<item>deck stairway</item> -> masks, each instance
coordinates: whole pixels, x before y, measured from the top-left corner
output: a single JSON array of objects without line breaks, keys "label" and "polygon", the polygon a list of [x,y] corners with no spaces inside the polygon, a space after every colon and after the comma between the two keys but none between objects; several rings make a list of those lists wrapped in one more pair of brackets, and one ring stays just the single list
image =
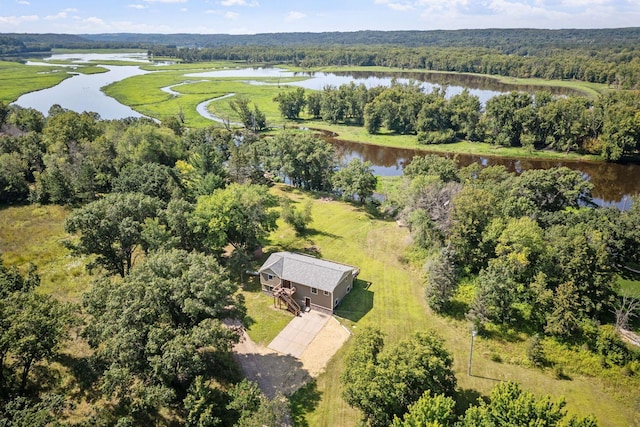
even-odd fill
[{"label": "deck stairway", "polygon": [[296,287],[288,288],[284,288],[278,284],[273,290],[273,295],[281,301],[285,303],[287,307],[287,310],[297,316],[301,311],[300,305],[297,303],[293,297],[293,295],[296,291]]}]

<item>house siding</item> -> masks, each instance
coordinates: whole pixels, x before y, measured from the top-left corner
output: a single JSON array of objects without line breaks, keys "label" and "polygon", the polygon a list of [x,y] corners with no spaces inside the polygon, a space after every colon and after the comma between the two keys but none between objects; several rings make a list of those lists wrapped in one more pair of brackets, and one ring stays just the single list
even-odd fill
[{"label": "house siding", "polygon": [[[260,281],[262,286],[262,290],[266,292],[271,292],[270,291],[269,287],[273,288],[281,284],[281,280],[274,272],[267,270],[260,274]],[[272,280],[269,280],[268,275],[272,276]]]},{"label": "house siding", "polygon": [[[260,271],[260,281],[263,292],[272,294],[272,289],[282,284],[285,287],[295,287],[296,291],[292,296],[299,304],[303,309],[306,305],[306,299],[310,299],[310,308],[320,311],[332,314],[337,306],[349,292],[353,286],[354,272],[356,275],[358,271],[354,266],[354,270],[345,272],[343,276],[335,287],[330,285],[322,287],[334,289],[326,295],[323,289],[317,287],[317,293],[311,293],[312,286],[296,282],[281,279],[273,270],[270,266]],[[322,286],[324,282],[318,282],[316,286]],[[269,275],[272,276],[270,280]]]}]

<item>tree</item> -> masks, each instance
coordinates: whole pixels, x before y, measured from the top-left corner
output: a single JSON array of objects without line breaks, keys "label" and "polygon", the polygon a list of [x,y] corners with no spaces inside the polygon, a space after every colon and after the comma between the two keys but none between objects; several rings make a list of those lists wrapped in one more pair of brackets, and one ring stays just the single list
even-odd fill
[{"label": "tree", "polygon": [[353,200],[363,204],[368,198],[372,196],[377,184],[377,177],[373,174],[371,162],[362,162],[359,158],[354,158],[349,162],[347,166],[339,170],[333,177],[333,184],[336,191],[338,191],[345,200]]},{"label": "tree", "polygon": [[179,197],[182,192],[181,184],[173,169],[167,166],[155,163],[145,163],[141,165],[131,164],[125,166],[113,183],[113,192],[124,193],[139,193],[158,198],[168,203],[173,197]]},{"label": "tree", "polygon": [[394,417],[405,413],[410,405],[414,403],[428,390],[432,395],[443,394],[450,396],[454,393],[456,382],[452,369],[452,358],[444,348],[441,341],[432,334],[417,333],[410,339],[385,348],[383,337],[379,330],[367,328],[356,337],[353,350],[347,357],[344,371],[341,377],[341,381],[344,387],[343,396],[348,404],[361,410],[366,421],[373,426],[388,426]]},{"label": "tree", "polygon": [[486,265],[489,255],[483,246],[483,234],[497,213],[497,199],[488,190],[466,186],[456,194],[452,202],[453,206],[451,231],[449,237],[449,241],[456,256],[456,261],[468,266],[473,271],[478,271]]},{"label": "tree", "polygon": [[563,398],[554,402],[549,395],[538,397],[527,391],[523,391],[517,383],[511,382],[504,382],[495,386],[491,392],[489,403],[480,400],[479,405],[470,407],[466,412],[461,424],[462,427],[470,426],[551,426],[572,426],[594,427],[598,424],[592,416],[580,419],[575,417],[568,417],[565,408],[565,402]]},{"label": "tree", "polygon": [[151,162],[173,167],[178,159],[182,159],[184,155],[184,150],[181,138],[176,135],[172,129],[142,122],[135,125],[127,126],[122,135],[118,138],[116,146],[118,165],[121,169],[124,165],[131,163],[142,164]]},{"label": "tree", "polygon": [[451,397],[440,394],[432,396],[429,391],[425,391],[418,401],[408,407],[408,411],[401,419],[397,416],[394,417],[391,427],[453,427],[455,419],[455,401]]},{"label": "tree", "polygon": [[263,154],[263,162],[265,169],[278,176],[282,176],[285,180],[289,180],[293,186],[311,190],[327,191],[331,189],[331,179],[336,166],[335,151],[332,145],[307,133],[297,134],[282,132],[272,140],[268,141]]},{"label": "tree", "polygon": [[195,213],[199,225],[197,230],[201,230],[206,237],[206,243],[214,250],[221,249],[224,245],[229,244],[238,249],[249,250],[254,249],[260,245],[260,240],[266,237],[276,226],[277,212],[270,209],[275,206],[275,198],[268,193],[268,187],[248,184],[242,185],[234,183],[223,189],[215,190],[211,195],[199,197],[196,204]]},{"label": "tree", "polygon": [[453,296],[457,288],[457,278],[456,269],[452,255],[448,249],[443,248],[438,255],[427,262],[424,268],[426,276],[425,298],[430,308],[437,312],[442,312],[446,307]]},{"label": "tree", "polygon": [[456,159],[451,159],[446,157],[435,155],[427,155],[423,156],[414,156],[409,164],[404,167],[403,171],[403,175],[412,179],[418,176],[437,176],[442,182],[451,182],[449,181],[459,182],[460,180],[458,169],[458,163]]},{"label": "tree", "polygon": [[307,109],[308,113],[312,115],[315,120],[321,117],[322,97],[322,92],[318,91],[310,91],[306,96],[306,101]]},{"label": "tree", "polygon": [[4,126],[10,112],[10,108],[9,107],[5,102],[1,101],[0,102],[0,129]]},{"label": "tree", "polygon": [[[15,268],[7,269],[0,260],[0,399],[14,389],[22,395],[26,390],[29,376],[36,364],[43,360],[51,360],[57,355],[61,345],[67,337],[73,322],[70,305],[61,303],[52,297],[36,291],[40,281],[33,265],[26,276],[22,276]],[[16,377],[16,384],[11,383]],[[14,363],[8,364],[9,359]]]},{"label": "tree", "polygon": [[581,172],[564,167],[545,169],[531,169],[523,172],[517,180],[512,190],[514,196],[527,199],[542,212],[552,212],[561,210],[567,207],[577,208],[581,205],[589,205],[591,201],[591,192],[593,185],[582,176]]},{"label": "tree", "polygon": [[296,209],[290,199],[284,198],[281,203],[281,211],[280,215],[284,222],[292,226],[297,233],[303,233],[306,229],[308,225],[312,220],[311,211],[312,205],[311,201],[306,202],[302,209]]},{"label": "tree", "polygon": [[259,109],[257,105],[254,105],[254,111],[251,111],[249,106],[250,100],[245,96],[237,96],[236,98],[228,103],[230,107],[239,117],[241,122],[246,129],[256,131],[264,129],[266,126],[266,119],[264,114]]},{"label": "tree", "polygon": [[300,113],[304,108],[306,104],[305,91],[302,87],[287,90],[278,94],[273,101],[277,102],[282,116],[288,119],[298,119]]},{"label": "tree", "polygon": [[9,153],[11,154],[0,153],[0,203],[9,203],[26,200],[29,194],[28,182],[26,180],[26,166],[20,157],[18,153]]},{"label": "tree", "polygon": [[244,299],[236,293],[238,287],[228,279],[226,272],[215,259],[201,254],[174,250],[156,252],[139,264],[124,279],[115,281],[105,278],[98,280],[85,297],[83,303],[89,317],[86,334],[98,360],[106,368],[100,379],[102,391],[135,417],[147,417],[156,412],[160,407],[184,399],[190,386],[199,375],[212,376],[219,380],[233,379],[230,357],[231,348],[239,339],[239,330],[224,326],[223,320],[242,320],[245,314]]},{"label": "tree", "polygon": [[65,230],[69,233],[81,233],[78,238],[67,242],[68,247],[77,255],[96,255],[96,259],[87,266],[91,269],[98,266],[102,267],[111,274],[119,274],[122,278],[128,274],[133,264],[135,252],[143,243],[142,236],[145,220],[156,217],[162,205],[162,201],[139,193],[113,193],[72,212],[65,222]]}]

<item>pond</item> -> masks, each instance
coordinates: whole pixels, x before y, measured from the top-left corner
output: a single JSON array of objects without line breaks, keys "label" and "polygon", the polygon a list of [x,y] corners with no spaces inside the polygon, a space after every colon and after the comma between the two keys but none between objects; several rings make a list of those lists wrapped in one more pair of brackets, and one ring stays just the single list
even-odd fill
[{"label": "pond", "polygon": [[120,119],[128,117],[142,117],[143,115],[103,93],[100,88],[132,76],[149,73],[136,66],[103,66],[110,71],[104,73],[90,74],[77,74],[50,88],[25,94],[18,98],[15,103],[23,107],[36,109],[46,115],[52,105],[57,104],[63,108],[79,112],[88,111],[97,112],[103,120]]},{"label": "pond", "polygon": [[[87,111],[97,112],[103,119],[119,119],[127,117],[141,117],[140,113],[104,94],[100,89],[113,82],[149,72],[130,65],[107,65],[108,73],[87,75],[77,74],[54,87],[24,95],[17,100],[16,104],[37,109],[46,115],[50,107],[55,104],[78,112]],[[594,196],[599,204],[616,206],[622,209],[628,207],[630,195],[640,194],[640,165],[629,165],[610,163],[533,160],[459,154],[458,161],[463,166],[476,162],[485,165],[503,164],[511,171],[518,172],[534,168],[546,168],[563,165],[581,171],[594,185]],[[194,79],[217,78],[235,78],[244,79],[251,84],[266,84],[252,79],[263,78],[287,79],[298,77],[307,78],[289,84],[314,89],[322,89],[325,85],[338,86],[353,81],[357,84],[363,83],[368,87],[391,84],[392,78],[387,74],[378,72],[312,73],[295,73],[276,68],[245,68],[186,74],[184,84],[192,83]],[[529,87],[506,85],[488,77],[462,74],[424,73],[407,72],[394,74],[400,82],[419,81],[428,92],[437,86],[445,87],[448,97],[461,92],[465,87],[484,102],[497,94],[517,89],[533,92],[538,89],[534,86]],[[401,175],[403,166],[415,155],[425,152],[342,141],[328,138],[343,153],[345,161],[355,157],[372,162],[376,174],[384,176]],[[68,60],[79,63],[92,60],[96,65],[103,61],[121,60],[147,62],[146,55],[141,53],[125,54],[77,54],[55,55],[45,60]],[[197,107],[200,114],[210,119],[215,120],[206,107],[208,103],[234,95],[229,94],[219,98],[205,101]],[[554,93],[567,94],[572,92],[566,89],[551,89]],[[162,89],[169,93],[180,94],[172,89],[181,84]]]},{"label": "pond", "polygon": [[[628,209],[631,203],[630,196],[640,194],[640,164],[624,164],[600,162],[553,160],[525,159],[463,154],[445,154],[446,157],[456,157],[460,166],[467,166],[473,163],[477,163],[483,166],[502,165],[511,172],[519,173],[531,169],[544,169],[563,166],[580,171],[594,186],[592,194],[596,203],[601,206],[614,206],[620,209]],[[402,174],[403,167],[408,164],[414,156],[419,155],[433,154],[444,155],[435,152],[379,146],[339,140],[325,135],[325,139],[334,145],[345,163],[354,158],[358,158],[364,161],[370,161],[373,165],[374,174],[381,176],[398,176]]]},{"label": "pond", "polygon": [[[395,73],[391,77],[389,73],[363,72],[293,72],[278,68],[245,68],[243,69],[232,69],[186,74],[185,77],[200,78],[237,78],[248,79],[245,83],[261,85],[278,85],[283,84],[301,87],[306,89],[321,90],[328,86],[336,87],[353,82],[357,85],[363,84],[367,88],[379,86],[390,86],[394,80],[405,85],[411,81],[419,82],[424,91],[428,93],[435,88],[445,87],[447,98],[461,93],[466,87],[472,95],[478,96],[483,106],[488,99],[510,90],[515,90],[516,86],[503,85],[503,90],[495,90],[490,88],[485,84],[465,85],[457,84],[453,78],[445,81],[441,77],[441,82],[434,82],[430,79],[436,73]],[[284,79],[303,78],[305,80],[293,81],[287,81],[286,83],[249,80],[258,78]]]}]

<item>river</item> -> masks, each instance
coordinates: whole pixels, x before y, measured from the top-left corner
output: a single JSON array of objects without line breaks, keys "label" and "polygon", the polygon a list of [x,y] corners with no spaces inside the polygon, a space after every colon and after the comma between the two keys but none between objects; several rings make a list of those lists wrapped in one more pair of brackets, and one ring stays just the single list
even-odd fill
[{"label": "river", "polygon": [[[136,66],[126,65],[105,65],[109,72],[89,75],[76,74],[51,88],[23,95],[17,100],[16,104],[37,109],[46,115],[53,103],[75,111],[95,111],[104,119],[119,119],[127,117],[141,117],[140,113],[104,94],[100,89],[113,82],[137,75],[149,73]],[[518,173],[528,169],[564,166],[581,171],[594,185],[593,194],[598,204],[605,206],[613,205],[621,209],[628,207],[631,195],[640,194],[640,165],[598,162],[518,159],[511,158],[457,154],[457,160],[462,167],[476,162],[485,165],[504,165],[508,170]],[[203,79],[220,78],[240,78],[251,84],[266,84],[252,79],[268,77],[279,79],[302,77],[307,79],[285,84],[290,84],[312,89],[321,89],[327,85],[337,86],[353,81],[357,84],[363,83],[368,87],[391,84],[392,77],[383,73],[352,72],[346,73],[295,73],[275,68],[244,68],[185,74],[185,82],[161,89],[178,97],[180,93],[172,89],[178,86],[194,82],[193,78]],[[436,87],[447,87],[447,97],[460,92],[466,87],[484,103],[490,97],[517,87],[498,83],[489,77],[454,74],[412,73],[393,74],[402,82],[419,81],[425,90],[429,91]],[[343,160],[347,161],[355,157],[372,162],[375,174],[383,176],[401,175],[403,166],[416,155],[426,153],[421,151],[378,146],[337,140],[333,138],[327,138],[343,156]],[[77,62],[87,62],[91,59],[97,65],[102,61],[121,60],[147,62],[143,54],[71,54],[67,55],[55,55],[44,60],[73,60]],[[198,112],[204,117],[215,120],[206,107],[209,103],[234,95],[229,95],[206,101],[197,106]],[[536,91],[534,86],[520,88],[529,91]],[[555,93],[568,94],[567,90],[563,89]]]}]

